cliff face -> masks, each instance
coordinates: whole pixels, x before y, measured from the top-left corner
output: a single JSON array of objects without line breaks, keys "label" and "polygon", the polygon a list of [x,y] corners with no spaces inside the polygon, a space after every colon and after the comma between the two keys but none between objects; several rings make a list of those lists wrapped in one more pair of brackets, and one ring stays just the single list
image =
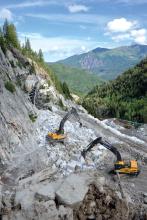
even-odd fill
[{"label": "cliff face", "polygon": [[[40,99],[36,104],[41,105],[42,103],[42,107],[51,109],[52,105],[58,103],[59,99],[64,100],[63,96],[58,93],[51,79],[47,73],[42,68],[35,64],[35,69],[32,69],[32,61],[23,56],[20,52],[14,49],[7,51],[5,56],[0,48],[0,122],[0,146],[1,144],[0,153],[0,159],[2,165],[13,164],[22,160],[22,156],[31,151],[35,150],[37,146],[35,130],[35,126],[33,122],[37,117],[37,110],[36,106],[31,103],[29,95],[33,87],[38,80],[39,82],[40,88],[38,96],[40,97]],[[49,98],[49,106],[45,105],[47,101],[47,98]],[[50,82],[50,84],[47,83]]]}]

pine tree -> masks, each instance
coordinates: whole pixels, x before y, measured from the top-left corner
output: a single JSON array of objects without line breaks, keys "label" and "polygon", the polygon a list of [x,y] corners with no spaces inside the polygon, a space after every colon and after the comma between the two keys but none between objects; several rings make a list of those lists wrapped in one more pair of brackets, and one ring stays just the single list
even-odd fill
[{"label": "pine tree", "polygon": [[63,82],[62,87],[63,92],[66,98],[71,98],[71,95],[68,87],[66,83],[67,82]]},{"label": "pine tree", "polygon": [[4,38],[3,33],[0,27],[0,46],[3,52],[6,53],[6,43]]},{"label": "pine tree", "polygon": [[43,54],[42,50],[40,49],[38,53],[39,61],[42,62],[44,61]]},{"label": "pine tree", "polygon": [[26,51],[30,52],[31,50],[31,46],[30,41],[27,37],[25,40],[25,44],[24,47]]},{"label": "pine tree", "polygon": [[3,25],[3,36],[6,37],[7,33],[8,26],[9,24],[7,19],[5,19],[5,21]]},{"label": "pine tree", "polygon": [[7,20],[5,20],[3,27],[3,34],[6,40],[7,45],[10,45],[18,49],[20,49],[20,44],[17,36],[16,29],[14,25],[15,24],[9,24]]}]

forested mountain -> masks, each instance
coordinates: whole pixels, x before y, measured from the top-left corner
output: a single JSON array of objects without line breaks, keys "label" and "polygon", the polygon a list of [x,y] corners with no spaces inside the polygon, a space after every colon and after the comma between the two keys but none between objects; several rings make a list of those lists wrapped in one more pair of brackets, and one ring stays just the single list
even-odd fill
[{"label": "forested mountain", "polygon": [[134,45],[130,46],[124,46],[112,49],[101,48],[97,48],[89,52],[83,54],[77,55],[75,55],[64,60],[58,61],[58,63],[61,63],[70,66],[84,69],[94,73],[101,77],[101,78],[105,80],[109,80],[114,79],[123,72],[137,64],[139,62],[147,56],[147,45]]},{"label": "forested mountain", "polygon": [[89,72],[88,71],[77,68],[67,66],[63,64],[57,63],[53,63],[55,64],[49,64],[49,68],[51,68],[55,74],[59,79],[62,82],[66,82],[71,91],[79,95],[87,94],[93,87],[101,83],[102,83],[102,81],[96,74],[92,74]]},{"label": "forested mountain", "polygon": [[129,120],[141,122],[147,122],[147,59],[144,59],[137,65],[133,68],[128,70],[114,80],[104,84],[101,86],[96,86],[83,100],[83,106],[92,114],[97,117],[116,117]]}]

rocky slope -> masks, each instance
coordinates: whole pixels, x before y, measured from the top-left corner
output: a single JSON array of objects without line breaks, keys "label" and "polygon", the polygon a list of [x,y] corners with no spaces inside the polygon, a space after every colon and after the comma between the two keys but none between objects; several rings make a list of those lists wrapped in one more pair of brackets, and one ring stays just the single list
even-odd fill
[{"label": "rocky slope", "polygon": [[[147,190],[146,185],[147,155],[146,140],[142,138],[127,135],[118,130],[109,126],[89,115],[82,107],[77,105],[69,100],[65,100],[63,96],[57,91],[49,75],[40,67],[35,64],[35,72],[32,71],[32,61],[22,56],[17,50],[12,49],[4,55],[0,49],[0,151],[1,155],[0,166],[0,218],[4,220],[33,220],[48,219],[55,220],[118,219],[146,219],[146,208]],[[100,145],[95,147],[93,151],[88,154],[85,161],[81,156],[81,152],[96,136],[101,136],[119,148],[124,158],[137,158],[142,167],[142,172],[140,178],[123,177],[121,182],[123,189],[124,196],[123,200],[117,181],[107,174],[108,169],[113,166],[114,157]],[[58,128],[60,121],[65,113],[58,104],[62,102],[64,108],[69,109],[73,106],[77,108],[83,124],[82,128],[79,127],[79,123],[73,118],[66,122],[65,129],[67,136],[64,143],[49,144],[46,139],[47,132]],[[35,106],[30,101],[29,94],[34,86],[39,81],[38,91],[36,94]]]},{"label": "rocky slope", "polygon": [[145,45],[133,45],[131,46],[124,46],[112,49],[101,48],[97,48],[93,50],[83,54],[77,55],[75,55],[64,60],[58,61],[58,63],[60,63],[73,67],[81,68],[90,72],[92,72],[98,75],[101,79],[106,80],[110,80],[114,79],[123,72],[137,64],[142,59],[146,57],[147,55],[147,46]]}]

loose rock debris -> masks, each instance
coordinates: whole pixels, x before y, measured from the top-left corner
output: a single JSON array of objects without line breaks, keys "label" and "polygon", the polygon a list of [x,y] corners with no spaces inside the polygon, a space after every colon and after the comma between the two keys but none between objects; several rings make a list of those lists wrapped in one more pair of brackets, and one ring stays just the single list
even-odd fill
[{"label": "loose rock debris", "polygon": [[77,220],[109,220],[136,220],[143,219],[141,220],[146,220],[147,218],[147,211],[143,210],[143,209],[138,210],[131,204],[126,203],[126,201],[119,198],[117,194],[112,190],[111,189],[105,188],[102,190],[99,189],[93,184],[89,186],[89,189],[83,201],[80,206],[76,209],[74,211],[74,219]]}]

